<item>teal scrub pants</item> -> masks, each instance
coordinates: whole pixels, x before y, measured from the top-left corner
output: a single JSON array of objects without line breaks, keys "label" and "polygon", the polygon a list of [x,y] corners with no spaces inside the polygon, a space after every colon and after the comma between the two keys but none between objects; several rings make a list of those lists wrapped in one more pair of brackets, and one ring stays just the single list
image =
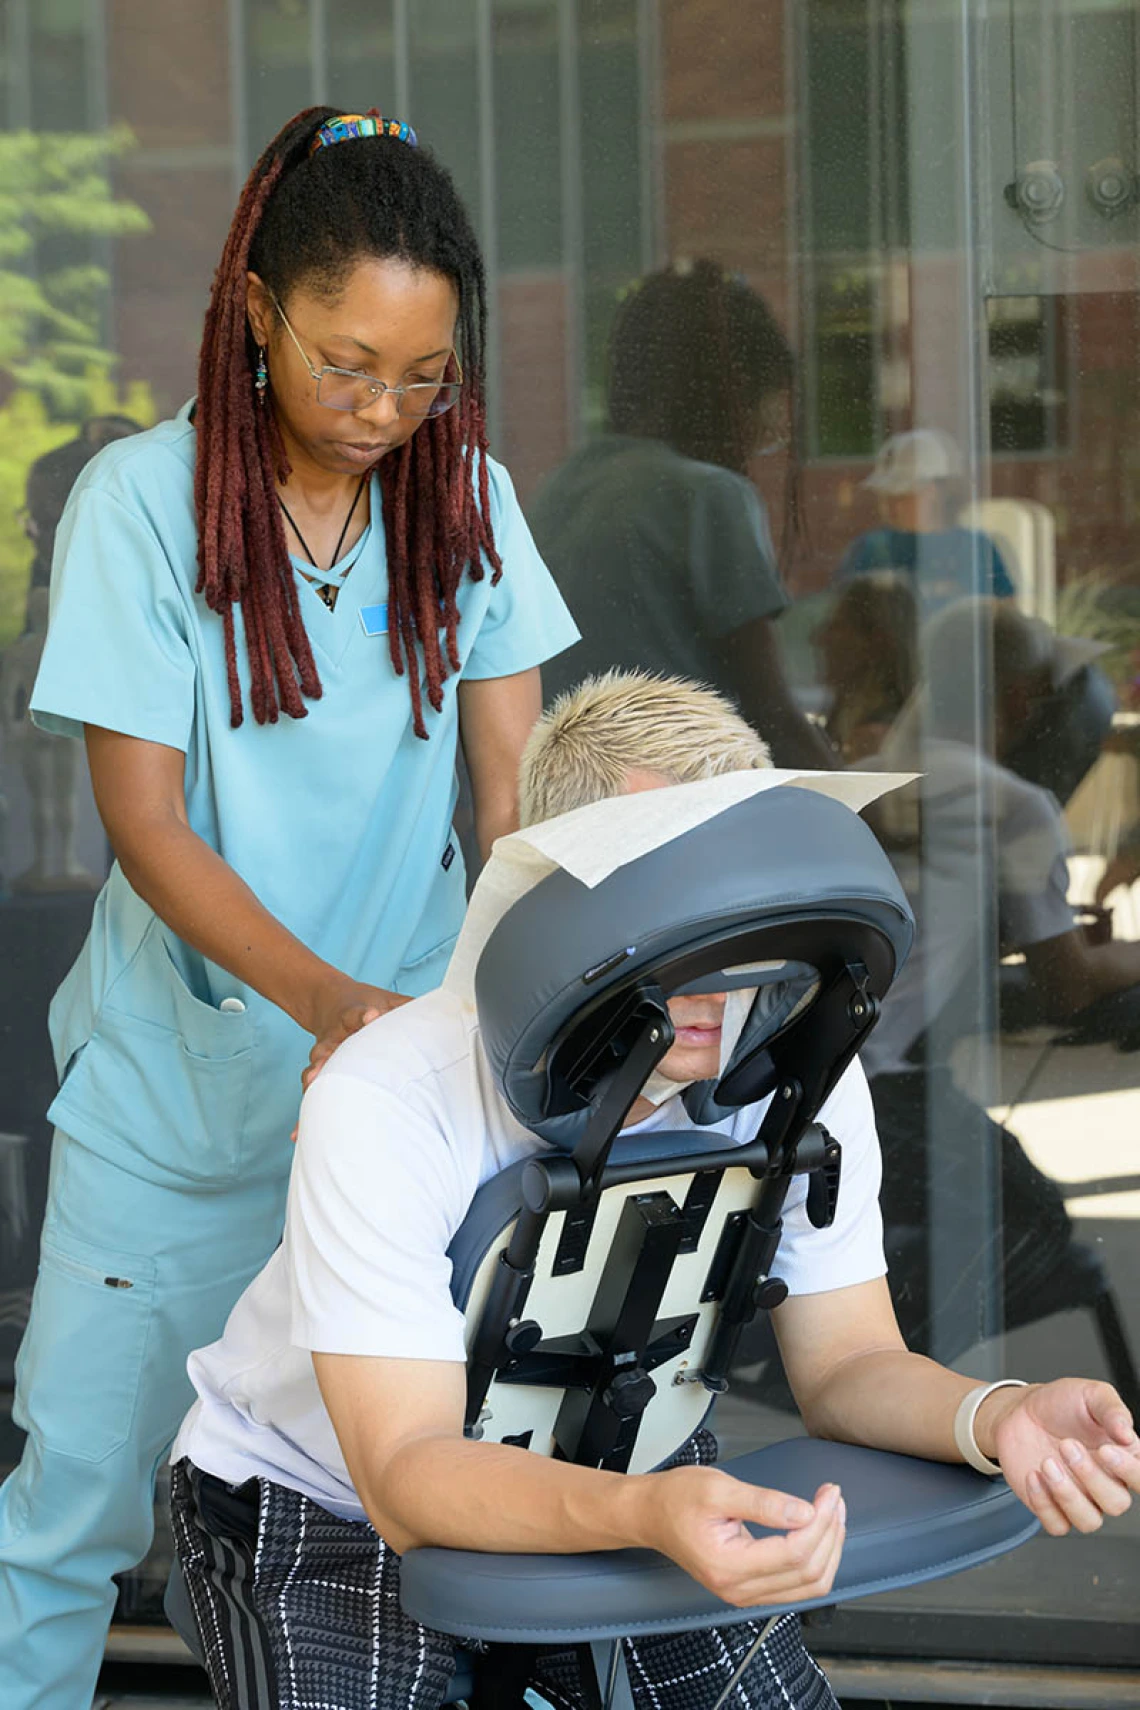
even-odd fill
[{"label": "teal scrub pants", "polygon": [[90,1710],[115,1597],[112,1575],[136,1566],[151,1545],[155,1476],[193,1395],[184,1365],[189,1351],[217,1339],[234,1301],[275,1249],[283,1224],[289,1155],[277,1177],[215,1189],[170,1178],[164,1186],[132,1174],[56,1131],[40,1264],[28,1326],[18,1359],[15,1419],[29,1434],[21,1463],[0,1489],[0,1705],[3,1710]]}]

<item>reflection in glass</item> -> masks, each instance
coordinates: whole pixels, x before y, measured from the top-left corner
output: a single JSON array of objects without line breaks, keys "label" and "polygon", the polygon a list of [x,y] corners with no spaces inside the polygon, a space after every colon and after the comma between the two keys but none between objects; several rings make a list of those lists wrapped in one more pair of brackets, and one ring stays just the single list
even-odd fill
[{"label": "reflection in glass", "polygon": [[986,534],[961,526],[957,516],[963,500],[964,468],[959,449],[950,435],[928,427],[893,436],[880,448],[874,470],[861,484],[877,500],[882,526],[859,537],[848,549],[836,573],[839,581],[875,570],[907,580],[917,595],[923,617],[950,603],[977,592],[1009,597],[1015,589],[997,546]]},{"label": "reflection in glass", "polygon": [[795,709],[785,682],[771,622],[787,605],[764,505],[744,472],[763,441],[768,414],[792,381],[793,361],[787,342],[764,300],[745,283],[706,261],[657,272],[630,288],[613,322],[607,381],[607,432],[574,454],[544,485],[529,508],[534,535],[583,633],[583,641],[549,666],[544,676],[548,694],[610,667],[641,668],[707,681],[731,694],[766,737],[780,763],[828,764],[824,745]]}]

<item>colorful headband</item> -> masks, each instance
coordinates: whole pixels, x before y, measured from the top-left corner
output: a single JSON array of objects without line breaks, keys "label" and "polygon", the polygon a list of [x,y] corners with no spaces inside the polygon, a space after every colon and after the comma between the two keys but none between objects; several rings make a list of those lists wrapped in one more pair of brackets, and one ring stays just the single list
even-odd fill
[{"label": "colorful headband", "polygon": [[414,147],[418,146],[416,134],[408,124],[384,117],[374,108],[367,114],[346,114],[328,121],[319,128],[310,146],[310,155],[321,149],[347,140],[377,136],[389,136],[405,142]]}]

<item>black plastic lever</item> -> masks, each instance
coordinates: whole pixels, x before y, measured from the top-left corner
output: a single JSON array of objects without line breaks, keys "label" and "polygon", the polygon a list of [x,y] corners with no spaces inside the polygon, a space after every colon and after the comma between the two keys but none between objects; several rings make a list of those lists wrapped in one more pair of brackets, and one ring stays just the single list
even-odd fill
[{"label": "black plastic lever", "polygon": [[826,1129],[817,1124],[825,1143],[823,1160],[810,1171],[806,1203],[807,1216],[815,1229],[823,1229],[831,1226],[836,1214],[841,1179],[842,1147]]}]

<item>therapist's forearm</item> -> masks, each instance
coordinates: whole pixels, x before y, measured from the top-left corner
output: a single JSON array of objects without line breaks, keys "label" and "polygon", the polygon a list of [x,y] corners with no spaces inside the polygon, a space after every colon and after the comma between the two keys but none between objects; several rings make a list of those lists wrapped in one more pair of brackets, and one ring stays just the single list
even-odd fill
[{"label": "therapist's forearm", "polygon": [[396,1451],[375,1475],[355,1469],[360,1497],[377,1532],[398,1552],[429,1545],[494,1552],[574,1552],[625,1547],[650,1542],[651,1479],[571,1465],[514,1447],[474,1442],[448,1435],[416,1439]]},{"label": "therapist's forearm", "polygon": [[519,829],[518,799],[516,794],[493,803],[476,803],[474,823],[476,841],[483,863],[489,859],[495,842],[498,838],[506,836]]},{"label": "therapist's forearm", "polygon": [[804,1421],[812,1435],[935,1460],[959,1461],[952,1424],[961,1398],[977,1385],[978,1379],[963,1376],[921,1355],[894,1349],[859,1354],[838,1366],[813,1394],[801,1403]]},{"label": "therapist's forearm", "polygon": [[475,833],[481,859],[488,860],[495,839],[519,829],[519,767],[524,748],[543,706],[539,669],[531,668],[512,676],[487,679],[463,679],[458,688],[460,738],[470,779]]},{"label": "therapist's forearm", "polygon": [[350,983],[347,977],[312,952],[268,911],[238,874],[174,813],[140,823],[131,836],[117,838],[115,852],[129,884],[179,938],[289,1014],[307,1031],[316,1032],[316,1017],[337,987]]}]

